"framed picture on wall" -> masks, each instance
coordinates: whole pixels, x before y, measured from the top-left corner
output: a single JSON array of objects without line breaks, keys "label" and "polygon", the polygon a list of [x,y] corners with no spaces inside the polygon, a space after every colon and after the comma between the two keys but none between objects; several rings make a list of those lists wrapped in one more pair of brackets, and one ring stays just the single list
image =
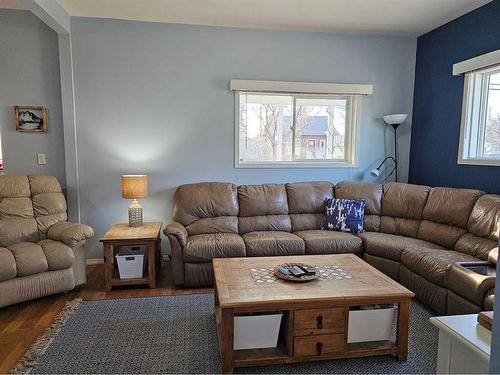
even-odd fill
[{"label": "framed picture on wall", "polygon": [[15,114],[16,130],[20,132],[47,132],[47,108],[43,106],[15,106]]}]

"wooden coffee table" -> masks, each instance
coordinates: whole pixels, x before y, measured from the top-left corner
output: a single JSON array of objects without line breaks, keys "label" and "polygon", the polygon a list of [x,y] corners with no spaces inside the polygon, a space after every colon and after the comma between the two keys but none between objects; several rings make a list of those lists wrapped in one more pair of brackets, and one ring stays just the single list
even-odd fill
[{"label": "wooden coffee table", "polygon": [[[399,360],[407,360],[409,305],[414,294],[356,256],[351,254],[332,255],[238,258],[213,259],[215,282],[215,310],[222,366],[223,373],[232,372],[233,368],[320,360],[390,354],[395,354]],[[349,310],[356,307],[377,304],[398,304],[397,334],[393,339],[386,341],[347,343]],[[258,312],[281,312],[284,314],[277,348],[233,350],[234,316]],[[304,283],[280,281],[266,282],[257,282],[258,278],[254,270],[276,267],[281,264],[291,262],[306,263],[317,267],[338,266],[348,273],[350,278],[331,279],[323,278]]]}]

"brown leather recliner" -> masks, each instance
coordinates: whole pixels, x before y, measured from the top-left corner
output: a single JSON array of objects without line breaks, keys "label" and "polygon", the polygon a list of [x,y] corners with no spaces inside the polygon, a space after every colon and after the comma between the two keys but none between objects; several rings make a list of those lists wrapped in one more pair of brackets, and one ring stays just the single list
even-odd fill
[{"label": "brown leather recliner", "polygon": [[[175,282],[180,285],[191,286],[209,285],[213,283],[211,260],[217,257],[266,256],[287,255],[353,253],[362,256],[367,262],[414,291],[419,299],[440,313],[472,312],[492,307],[494,299],[494,279],[454,266],[459,262],[480,262],[493,258],[500,224],[500,196],[469,189],[436,188],[400,183],[373,184],[343,181],[335,186],[328,182],[313,182],[235,186],[229,183],[207,183],[184,185],[177,189],[174,200],[173,222],[164,229],[171,246]],[[322,231],[325,198],[366,199],[364,233],[357,236],[349,233]]]},{"label": "brown leather recliner", "polygon": [[66,202],[59,183],[54,176],[30,176],[6,174],[0,176],[0,307],[70,290],[76,286],[86,282],[85,263],[85,240],[92,237],[95,232],[87,225],[67,223]]}]

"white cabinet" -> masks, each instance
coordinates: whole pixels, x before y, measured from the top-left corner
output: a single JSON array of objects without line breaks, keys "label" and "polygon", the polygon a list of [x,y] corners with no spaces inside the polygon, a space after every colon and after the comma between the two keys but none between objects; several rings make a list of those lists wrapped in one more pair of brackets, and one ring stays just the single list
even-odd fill
[{"label": "white cabinet", "polygon": [[431,318],[430,322],[439,329],[439,341],[438,354],[437,373],[489,373],[489,364],[491,344],[491,332],[477,323],[477,314],[471,314],[469,315],[462,315],[438,317]]}]

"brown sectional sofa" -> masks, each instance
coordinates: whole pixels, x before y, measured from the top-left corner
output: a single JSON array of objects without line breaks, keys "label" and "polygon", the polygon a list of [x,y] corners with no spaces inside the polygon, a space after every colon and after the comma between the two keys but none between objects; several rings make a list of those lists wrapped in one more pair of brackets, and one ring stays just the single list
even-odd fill
[{"label": "brown sectional sofa", "polygon": [[[494,301],[494,277],[481,275],[457,264],[461,262],[491,262],[496,264],[498,253],[497,243],[500,227],[500,197],[477,190],[422,186],[400,183],[372,184],[343,181],[335,185],[328,182],[310,182],[237,186],[229,183],[204,183],[184,185],[177,189],[174,200],[173,221],[164,230],[170,241],[175,283],[189,287],[213,284],[211,260],[218,257],[268,256],[289,255],[353,253],[363,257],[366,261],[415,292],[417,298],[441,314],[476,312],[483,309],[491,309]],[[357,235],[340,232],[322,231],[325,198],[334,196],[342,199],[366,199],[364,233]]]}]

